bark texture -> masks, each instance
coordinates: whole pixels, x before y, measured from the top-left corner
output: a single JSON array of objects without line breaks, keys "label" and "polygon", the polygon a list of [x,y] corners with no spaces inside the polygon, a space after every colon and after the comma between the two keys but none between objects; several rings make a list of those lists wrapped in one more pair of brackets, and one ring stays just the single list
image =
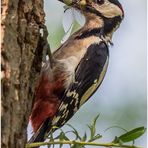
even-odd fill
[{"label": "bark texture", "polygon": [[42,38],[40,34],[40,24],[44,24],[44,17],[45,15],[43,9],[43,0],[2,0],[2,10],[1,17],[2,19],[1,24],[2,28],[1,49],[1,61],[2,65],[1,68],[2,72],[1,76],[2,76],[1,82],[2,102],[2,140],[2,145],[1,143],[2,148],[21,148],[25,147],[26,142],[27,138],[27,129],[26,129],[29,117],[30,112],[32,107],[33,94],[35,81],[38,78],[41,66],[41,57],[42,49],[41,40]]}]

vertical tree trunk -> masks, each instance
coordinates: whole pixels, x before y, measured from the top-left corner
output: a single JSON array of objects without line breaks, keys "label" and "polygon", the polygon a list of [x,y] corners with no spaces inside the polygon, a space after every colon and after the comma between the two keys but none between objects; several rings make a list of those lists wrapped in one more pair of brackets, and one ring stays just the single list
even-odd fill
[{"label": "vertical tree trunk", "polygon": [[2,0],[2,33],[1,48],[2,78],[1,82],[2,102],[2,148],[22,148],[25,146],[27,137],[27,131],[26,129],[30,112],[31,111],[35,79],[38,78],[41,66],[41,58],[42,48],[40,42],[41,36],[39,30],[40,30],[39,26],[44,23],[43,0]]}]

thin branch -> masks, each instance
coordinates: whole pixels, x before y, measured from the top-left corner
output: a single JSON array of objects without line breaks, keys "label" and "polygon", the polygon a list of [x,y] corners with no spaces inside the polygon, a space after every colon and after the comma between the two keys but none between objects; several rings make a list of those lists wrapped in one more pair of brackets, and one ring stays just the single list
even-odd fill
[{"label": "thin branch", "polygon": [[131,145],[123,145],[112,143],[102,143],[88,142],[73,141],[53,141],[49,142],[41,142],[28,144],[27,143],[26,148],[31,148],[41,146],[50,145],[55,144],[53,145],[60,144],[67,144],[72,145],[72,144],[87,145],[96,146],[109,147],[113,147],[128,148],[141,148],[143,147],[139,147]]}]

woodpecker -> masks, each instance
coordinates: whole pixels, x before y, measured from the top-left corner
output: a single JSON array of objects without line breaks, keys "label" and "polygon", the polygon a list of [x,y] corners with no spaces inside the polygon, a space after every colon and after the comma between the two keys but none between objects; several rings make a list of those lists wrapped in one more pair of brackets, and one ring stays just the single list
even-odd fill
[{"label": "woodpecker", "polygon": [[42,69],[40,78],[35,90],[34,99],[35,97],[32,112],[30,118],[34,133],[32,137],[29,141],[29,143],[36,142],[40,142],[45,140],[46,136],[53,132],[52,127],[55,126],[61,128],[77,111],[93,94],[98,88],[102,82],[104,77],[107,70],[109,59],[109,46],[112,42],[112,36],[119,26],[122,21],[124,17],[124,12],[122,6],[118,0],[72,0],[72,4],[70,6],[79,11],[85,16],[86,21],[83,27],[69,37],[67,41],[60,46],[56,51],[52,53],[52,62],[46,61]]}]

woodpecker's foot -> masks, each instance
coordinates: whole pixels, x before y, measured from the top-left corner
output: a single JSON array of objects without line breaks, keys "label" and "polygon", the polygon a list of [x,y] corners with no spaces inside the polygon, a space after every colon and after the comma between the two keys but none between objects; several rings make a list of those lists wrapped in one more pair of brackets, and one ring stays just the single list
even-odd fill
[{"label": "woodpecker's foot", "polygon": [[43,53],[42,58],[43,63],[46,63],[48,59],[47,58],[46,56],[48,55],[49,60],[51,65],[52,65],[52,60],[53,62],[52,58],[53,60],[51,51],[50,46],[47,39],[48,37],[48,32],[47,27],[43,24],[40,26],[43,30],[43,51],[42,55]]},{"label": "woodpecker's foot", "polygon": [[42,55],[43,53],[42,57],[42,61],[45,63],[47,61],[47,57],[46,56],[48,55],[50,59],[51,57],[51,53],[50,46],[49,46],[47,38],[48,38],[48,32],[47,27],[43,24],[39,26],[43,29],[43,38],[42,36],[43,40],[43,51]]},{"label": "woodpecker's foot", "polygon": [[48,31],[46,25],[43,24],[39,26],[41,27],[39,28],[43,29],[43,39],[46,43],[48,36]]}]

